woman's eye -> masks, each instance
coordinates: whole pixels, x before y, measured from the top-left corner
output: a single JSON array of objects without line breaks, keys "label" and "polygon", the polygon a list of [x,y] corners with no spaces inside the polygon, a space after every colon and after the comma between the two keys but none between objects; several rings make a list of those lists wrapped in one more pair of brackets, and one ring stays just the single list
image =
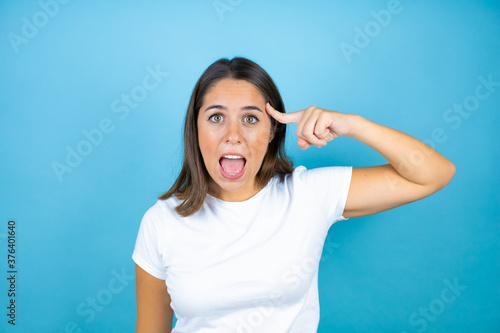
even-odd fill
[{"label": "woman's eye", "polygon": [[222,115],[218,114],[216,114],[212,115],[209,119],[210,120],[213,122],[219,122],[223,120],[223,119]]},{"label": "woman's eye", "polygon": [[245,123],[252,124],[257,122],[259,120],[254,116],[245,116],[244,121]]}]

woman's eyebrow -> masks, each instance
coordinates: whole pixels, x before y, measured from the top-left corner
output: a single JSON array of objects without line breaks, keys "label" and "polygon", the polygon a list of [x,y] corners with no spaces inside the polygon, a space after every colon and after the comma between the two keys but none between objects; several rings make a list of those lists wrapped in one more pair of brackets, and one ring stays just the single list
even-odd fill
[{"label": "woman's eyebrow", "polygon": [[245,111],[253,110],[263,112],[261,109],[256,106],[250,105],[251,106],[246,106],[241,109]]},{"label": "woman's eyebrow", "polygon": [[[226,111],[228,110],[227,107],[226,107],[222,105],[213,105],[209,106],[203,111],[206,112],[212,109],[220,109]],[[263,112],[259,107],[252,105],[248,105],[250,106],[245,106],[241,108],[242,111],[246,111],[253,110]]]},{"label": "woman's eyebrow", "polygon": [[219,109],[226,110],[228,109],[224,106],[220,105],[212,105],[208,107],[203,111],[206,112],[212,109]]}]

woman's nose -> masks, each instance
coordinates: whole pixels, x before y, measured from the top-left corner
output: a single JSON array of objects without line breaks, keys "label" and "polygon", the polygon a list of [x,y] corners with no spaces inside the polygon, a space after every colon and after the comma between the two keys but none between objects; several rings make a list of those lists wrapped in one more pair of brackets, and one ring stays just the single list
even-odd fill
[{"label": "woman's nose", "polygon": [[237,144],[241,143],[242,136],[241,125],[238,121],[234,120],[228,122],[226,129],[225,138],[225,142],[228,143],[233,144]]}]

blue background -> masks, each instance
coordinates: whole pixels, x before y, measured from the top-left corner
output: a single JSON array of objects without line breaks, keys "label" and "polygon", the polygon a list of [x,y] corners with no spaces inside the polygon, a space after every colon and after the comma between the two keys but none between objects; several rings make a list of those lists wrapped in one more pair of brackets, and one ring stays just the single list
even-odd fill
[{"label": "blue background", "polygon": [[[375,22],[376,15],[391,6],[390,1],[236,1],[71,1],[55,6],[54,0],[0,2],[0,259],[0,332],[133,332],[135,323],[134,265],[131,256],[142,215],[174,181],[181,166],[183,118],[194,83],[209,64],[221,57],[245,56],[257,62],[273,77],[281,92],[288,112],[312,106],[361,115],[371,120],[398,129],[427,142],[456,164],[457,174],[447,188],[426,199],[377,215],[339,222],[330,229],[320,269],[321,332],[500,332],[499,152],[500,96],[500,4],[496,1],[401,1],[384,25]],[[324,148],[301,151],[296,144],[295,126],[288,127],[287,150],[296,164],[312,167],[335,165],[367,166],[385,163],[384,159],[369,148],[349,138],[339,138]],[[17,221],[17,326],[7,325],[7,223],[11,218]],[[480,77],[498,84],[478,89],[485,97],[466,114],[449,113],[454,104],[473,103]],[[88,154],[58,177],[53,163],[66,164],[68,150],[79,147]],[[153,90],[141,88],[149,69],[163,73]],[[96,144],[81,143],[102,121],[108,121],[108,133],[93,136]],[[140,101],[133,107],[117,109],[121,96],[134,92]],[[341,50],[348,44],[358,50],[350,55]],[[445,282],[462,286],[453,294]],[[454,300],[443,303],[442,292]],[[363,39],[358,32],[367,29],[369,34]]]}]

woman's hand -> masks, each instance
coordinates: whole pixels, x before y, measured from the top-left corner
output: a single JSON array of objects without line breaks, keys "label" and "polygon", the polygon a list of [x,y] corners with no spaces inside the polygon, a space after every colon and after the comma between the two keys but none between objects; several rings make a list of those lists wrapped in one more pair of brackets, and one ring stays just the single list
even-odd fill
[{"label": "woman's hand", "polygon": [[313,145],[319,147],[325,146],[330,141],[339,136],[349,136],[352,126],[352,115],[326,110],[312,106],[296,112],[287,113],[283,113],[276,110],[267,102],[266,107],[267,113],[279,122],[284,124],[297,123],[298,125],[296,133],[298,137],[298,144],[301,149],[306,149]]}]

